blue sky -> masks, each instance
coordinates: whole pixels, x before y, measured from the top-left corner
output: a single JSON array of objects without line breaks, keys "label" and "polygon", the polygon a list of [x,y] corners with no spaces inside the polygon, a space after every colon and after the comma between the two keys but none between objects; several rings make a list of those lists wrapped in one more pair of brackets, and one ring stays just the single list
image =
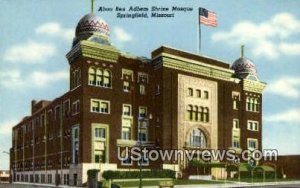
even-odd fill
[{"label": "blue sky", "polygon": [[[112,42],[117,48],[135,55],[150,57],[151,51],[162,45],[167,45],[195,53],[197,52],[198,7],[203,7],[218,13],[218,28],[202,26],[202,54],[231,63],[240,56],[240,44],[246,45],[245,55],[254,61],[258,70],[259,78],[269,84],[264,94],[263,109],[263,148],[277,148],[280,154],[300,154],[300,101],[300,67],[299,63],[300,53],[300,1],[288,0],[254,0],[250,1],[242,0],[238,1],[196,0],[183,1],[175,0],[156,1],[128,0],[111,1],[105,0],[95,0],[95,10],[100,6],[113,7],[119,6],[127,8],[131,6],[149,7],[154,6],[170,7],[174,6],[193,7],[193,12],[176,12],[174,18],[122,19],[116,18],[116,12],[95,12],[110,24]],[[42,0],[20,0],[16,1],[0,0],[0,8],[0,112],[0,169],[8,169],[8,155],[1,151],[8,151],[11,146],[11,127],[19,121],[24,116],[30,114],[30,103],[32,99],[53,99],[68,90],[68,65],[65,55],[70,49],[75,27],[80,18],[90,11],[90,0]]]}]

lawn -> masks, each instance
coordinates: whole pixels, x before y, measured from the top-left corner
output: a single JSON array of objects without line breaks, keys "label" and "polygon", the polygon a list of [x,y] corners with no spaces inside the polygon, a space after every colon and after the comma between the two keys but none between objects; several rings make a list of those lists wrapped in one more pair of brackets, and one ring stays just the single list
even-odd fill
[{"label": "lawn", "polygon": [[[217,181],[199,180],[174,180],[174,184],[177,185],[181,185],[198,184],[209,184],[224,183],[222,182]],[[138,187],[139,185],[139,181],[130,181],[126,182],[115,182],[115,184],[119,185],[121,187]],[[159,180],[143,180],[142,183],[143,186],[158,186],[159,184]]]}]

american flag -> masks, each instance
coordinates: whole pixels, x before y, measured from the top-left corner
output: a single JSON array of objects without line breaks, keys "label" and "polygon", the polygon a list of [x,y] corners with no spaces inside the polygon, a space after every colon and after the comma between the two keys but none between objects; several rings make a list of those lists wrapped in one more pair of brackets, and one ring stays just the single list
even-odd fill
[{"label": "american flag", "polygon": [[217,25],[217,17],[216,13],[206,10],[208,9],[203,8],[199,8],[199,21],[200,25],[202,22],[202,24],[214,27],[218,26]]}]

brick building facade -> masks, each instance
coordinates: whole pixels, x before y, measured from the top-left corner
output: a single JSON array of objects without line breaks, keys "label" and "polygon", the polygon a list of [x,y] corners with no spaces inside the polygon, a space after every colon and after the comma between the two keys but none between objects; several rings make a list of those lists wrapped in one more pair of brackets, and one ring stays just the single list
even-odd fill
[{"label": "brick building facade", "polygon": [[[109,28],[105,21],[91,13],[81,19],[76,28],[76,33],[71,50],[67,55],[70,67],[70,90],[63,95],[51,101],[32,101],[32,113],[13,127],[13,133],[11,155],[11,173],[13,181],[34,182],[39,183],[80,185],[87,181],[86,173],[88,169],[101,169],[99,170],[138,168],[139,164],[131,160],[121,161],[117,159],[118,147],[136,146],[139,140],[148,145],[163,149],[233,149],[239,152],[243,149],[252,148],[261,150],[262,124],[262,92],[266,84],[258,80],[254,64],[248,59],[243,56],[234,62],[232,66],[222,61],[164,46],[153,51],[150,58],[139,57],[123,53],[110,44],[109,37]],[[164,161],[151,162],[142,160],[143,168],[171,168],[179,172],[185,168],[185,162],[179,161],[175,163]]]}]

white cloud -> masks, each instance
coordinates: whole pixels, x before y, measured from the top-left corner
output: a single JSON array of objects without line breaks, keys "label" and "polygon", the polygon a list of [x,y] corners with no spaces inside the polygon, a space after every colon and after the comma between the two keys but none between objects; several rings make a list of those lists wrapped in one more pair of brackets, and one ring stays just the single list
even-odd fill
[{"label": "white cloud", "polygon": [[0,72],[0,85],[6,88],[12,89],[16,89],[20,88],[24,89],[25,88],[44,88],[48,86],[53,83],[63,80],[67,80],[69,76],[68,72],[64,71],[50,72],[35,71],[28,75],[22,75],[22,73],[18,70],[9,70],[11,71],[6,71]]},{"label": "white cloud", "polygon": [[291,109],[284,112],[282,112],[275,114],[267,116],[265,116],[264,120],[268,122],[281,123],[300,123],[300,109],[296,108],[295,109]]},{"label": "white cloud", "polygon": [[117,41],[122,42],[127,42],[132,40],[133,38],[130,34],[126,32],[123,28],[117,26],[113,28],[113,33],[115,36]]},{"label": "white cloud", "polygon": [[19,122],[16,120],[6,120],[8,121],[4,121],[0,122],[0,133],[1,137],[4,136],[11,136],[12,128],[14,126]]},{"label": "white cloud", "polygon": [[47,58],[54,56],[56,52],[56,49],[52,44],[40,43],[32,41],[29,41],[24,44],[21,44],[13,46],[7,50],[4,54],[4,60],[11,62],[22,62],[31,64],[40,63],[44,62]]},{"label": "white cloud", "polygon": [[59,37],[67,41],[67,42],[71,42],[74,36],[74,29],[69,28],[65,28],[60,25],[59,23],[55,22],[49,22],[47,23],[46,23],[37,27],[35,30],[36,33],[39,34],[43,34],[56,37]]},{"label": "white cloud", "polygon": [[280,13],[275,15],[269,20],[264,22],[258,23],[247,21],[243,21],[238,23],[232,27],[230,31],[225,31],[217,32],[212,35],[212,40],[215,42],[223,42],[227,43],[231,45],[237,45],[246,44],[246,45],[253,55],[258,56],[265,57],[271,59],[275,59],[282,55],[300,55],[300,43],[291,43],[284,40],[286,40],[293,35],[300,34],[300,21],[298,20],[292,15],[288,13]]},{"label": "white cloud", "polygon": [[292,98],[299,98],[300,94],[300,77],[285,77],[270,83],[267,87],[266,92],[271,93],[285,97]]}]

